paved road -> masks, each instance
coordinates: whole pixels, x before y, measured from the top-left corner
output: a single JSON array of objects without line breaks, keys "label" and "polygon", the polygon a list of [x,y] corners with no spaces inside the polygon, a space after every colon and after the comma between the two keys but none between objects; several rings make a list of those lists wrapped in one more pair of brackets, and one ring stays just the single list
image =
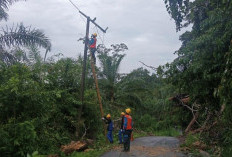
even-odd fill
[{"label": "paved road", "polygon": [[118,147],[102,155],[101,157],[186,157],[184,154],[178,151],[179,144],[179,140],[177,138],[171,137],[159,137],[152,136],[148,137],[143,137],[135,139],[131,144],[131,148],[130,152],[122,152],[122,146],[120,147]]}]

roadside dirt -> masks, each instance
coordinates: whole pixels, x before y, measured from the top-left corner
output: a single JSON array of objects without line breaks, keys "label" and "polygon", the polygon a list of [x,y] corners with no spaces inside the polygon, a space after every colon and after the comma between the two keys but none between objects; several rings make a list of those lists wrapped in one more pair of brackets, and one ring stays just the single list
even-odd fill
[{"label": "roadside dirt", "polygon": [[179,145],[180,143],[178,139],[173,137],[162,137],[151,136],[147,137],[143,137],[135,139],[131,144],[131,148],[130,152],[122,152],[122,146],[117,147],[112,150],[108,152],[103,154],[102,157],[186,157],[186,155],[185,155],[179,151]]}]

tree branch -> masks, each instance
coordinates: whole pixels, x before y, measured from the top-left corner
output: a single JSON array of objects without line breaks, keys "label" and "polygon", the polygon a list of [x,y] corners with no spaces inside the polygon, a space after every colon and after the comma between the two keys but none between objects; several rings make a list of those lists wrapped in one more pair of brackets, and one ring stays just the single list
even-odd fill
[{"label": "tree branch", "polygon": [[152,69],[156,71],[158,69],[152,66],[147,65],[141,61],[138,61],[141,63],[145,66]]}]

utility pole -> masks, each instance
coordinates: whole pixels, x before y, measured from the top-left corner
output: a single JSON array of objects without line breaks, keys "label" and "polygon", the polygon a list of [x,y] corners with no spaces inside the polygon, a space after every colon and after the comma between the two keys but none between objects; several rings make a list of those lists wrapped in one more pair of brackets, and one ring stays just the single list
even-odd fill
[{"label": "utility pole", "polygon": [[89,35],[89,31],[90,21],[90,17],[87,17],[86,31],[85,42],[84,53],[84,57],[82,71],[81,86],[81,100],[82,104],[81,109],[82,111],[82,108],[84,100],[84,95],[85,85],[85,81],[86,65],[87,55],[88,47],[89,37],[88,39]]},{"label": "utility pole", "polygon": [[[79,116],[78,121],[80,121],[81,116],[84,103],[84,98],[85,84],[86,68],[86,64],[88,48],[89,38],[89,32],[90,22],[94,24],[97,27],[103,32],[106,33],[108,27],[105,29],[102,28],[95,22],[96,18],[92,19],[88,16],[79,10],[79,13],[83,15],[87,20],[86,31],[85,41],[84,54],[83,66],[82,70],[81,87],[81,103],[82,103],[80,108],[80,112],[78,116]],[[102,106],[100,94],[97,81],[95,80],[97,79],[95,71],[95,66],[93,71],[93,67],[92,66],[92,70],[94,74],[94,77],[96,85],[97,93],[100,106],[101,115],[103,118],[104,114],[102,108]],[[92,55],[91,56],[92,58]]]}]

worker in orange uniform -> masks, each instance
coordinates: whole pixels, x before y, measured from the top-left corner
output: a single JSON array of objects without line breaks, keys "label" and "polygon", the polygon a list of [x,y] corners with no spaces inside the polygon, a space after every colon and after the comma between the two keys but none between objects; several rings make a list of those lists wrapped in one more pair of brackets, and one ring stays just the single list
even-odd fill
[{"label": "worker in orange uniform", "polygon": [[124,111],[126,111],[126,113],[124,117],[124,126],[123,124],[124,136],[123,134],[124,138],[124,151],[130,151],[130,141],[133,128],[133,126],[132,117],[130,116],[131,112],[131,110],[132,109],[128,108]]},{"label": "worker in orange uniform", "polygon": [[96,48],[97,38],[96,40],[97,34],[95,33],[91,35],[91,39],[89,41],[89,46],[91,53],[91,54],[93,58],[94,63],[96,64],[96,57],[95,56]]},{"label": "worker in orange uniform", "polygon": [[123,140],[124,142],[123,137],[123,131],[124,119],[125,113],[123,112],[121,112],[121,116],[122,120],[121,118],[121,123],[118,135],[119,143],[119,144],[123,144]]}]

